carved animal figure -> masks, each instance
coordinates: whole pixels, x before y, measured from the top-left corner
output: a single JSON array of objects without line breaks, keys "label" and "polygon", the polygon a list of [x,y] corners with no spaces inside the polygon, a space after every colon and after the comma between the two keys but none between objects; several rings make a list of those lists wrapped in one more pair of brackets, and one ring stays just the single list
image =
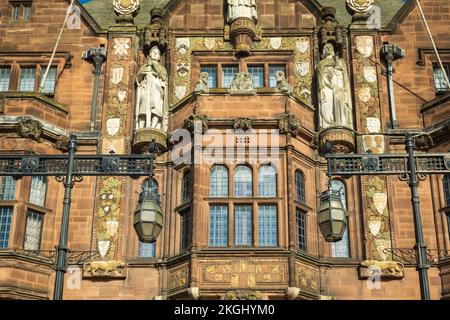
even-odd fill
[{"label": "carved animal figure", "polygon": [[89,273],[93,275],[97,275],[97,271],[107,275],[109,274],[116,275],[120,275],[120,269],[126,268],[125,267],[125,263],[126,262],[122,261],[110,260],[112,261],[95,261],[84,264],[83,269],[86,273]]},{"label": "carved animal figure", "polygon": [[392,261],[382,261],[370,260],[366,260],[361,263],[362,266],[365,267],[375,266],[379,268],[380,269],[382,273],[386,273],[394,275],[397,274],[402,273],[404,269],[404,265],[400,262]]}]

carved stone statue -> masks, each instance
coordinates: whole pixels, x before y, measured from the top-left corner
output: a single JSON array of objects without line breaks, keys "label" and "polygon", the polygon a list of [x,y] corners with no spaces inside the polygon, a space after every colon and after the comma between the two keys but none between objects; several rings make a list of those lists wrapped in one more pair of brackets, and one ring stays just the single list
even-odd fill
[{"label": "carved stone statue", "polygon": [[167,130],[168,98],[168,88],[167,83],[168,77],[167,70],[160,63],[161,54],[158,46],[153,46],[149,55],[146,59],[146,63],[139,69],[136,79],[137,89],[136,122],[136,129],[150,128],[165,131]]},{"label": "carved stone statue", "polygon": [[257,21],[257,15],[256,0],[227,0],[228,10],[227,22],[230,23],[239,18],[247,18]]},{"label": "carved stone statue", "polygon": [[231,93],[253,93],[257,90],[254,88],[253,79],[250,73],[248,72],[241,72],[237,74],[236,75],[232,82],[231,87]]},{"label": "carved stone statue", "polygon": [[200,77],[196,84],[195,90],[193,91],[200,93],[209,93],[209,84],[208,86],[209,74],[206,72],[202,72],[200,75]]},{"label": "carved stone statue", "polygon": [[282,71],[280,70],[276,72],[275,77],[277,82],[276,89],[276,90],[281,92],[284,93],[291,93],[293,89],[292,88],[289,84],[285,76],[285,73]]},{"label": "carved stone statue", "polygon": [[353,128],[353,111],[350,89],[350,83],[347,68],[344,59],[336,57],[333,44],[329,43],[323,47],[323,58],[319,63],[317,70],[318,80],[319,99],[320,121],[320,129],[336,126],[341,126]]}]

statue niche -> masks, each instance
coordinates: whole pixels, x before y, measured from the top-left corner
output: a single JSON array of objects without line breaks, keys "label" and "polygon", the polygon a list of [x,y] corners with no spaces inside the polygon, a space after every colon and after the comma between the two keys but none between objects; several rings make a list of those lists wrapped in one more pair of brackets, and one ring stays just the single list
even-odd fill
[{"label": "statue niche", "polygon": [[166,68],[160,63],[161,57],[161,52],[158,46],[153,46],[145,59],[145,63],[140,68],[136,77],[137,97],[136,101],[135,128],[134,146],[150,143],[153,138],[157,143],[164,147],[166,146],[165,138],[168,128],[168,74]]},{"label": "statue niche", "polygon": [[320,116],[320,130],[332,127],[345,127],[353,129],[353,110],[348,72],[344,59],[336,56],[334,48],[331,43],[327,43],[323,48],[323,58],[319,63],[317,68],[318,90],[318,100]]}]

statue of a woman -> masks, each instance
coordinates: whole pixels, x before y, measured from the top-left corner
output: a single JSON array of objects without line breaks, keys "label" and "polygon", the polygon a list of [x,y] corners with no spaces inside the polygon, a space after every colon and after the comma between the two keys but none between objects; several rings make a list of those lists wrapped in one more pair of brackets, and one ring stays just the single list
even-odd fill
[{"label": "statue of a woman", "polygon": [[136,129],[151,128],[166,131],[165,117],[167,100],[167,79],[168,77],[166,68],[160,64],[160,60],[161,54],[159,48],[155,46],[151,50],[146,62],[139,70],[136,78],[137,88],[136,124]]},{"label": "statue of a woman", "polygon": [[238,18],[247,18],[257,21],[257,15],[256,0],[227,0],[228,8],[228,18],[227,20],[229,24]]},{"label": "statue of a woman", "polygon": [[320,128],[323,129],[334,126],[341,126],[353,128],[353,110],[351,97],[349,77],[345,61],[335,55],[334,47],[330,42],[323,47],[323,58],[319,63],[317,70],[318,80],[319,100],[320,122]]}]

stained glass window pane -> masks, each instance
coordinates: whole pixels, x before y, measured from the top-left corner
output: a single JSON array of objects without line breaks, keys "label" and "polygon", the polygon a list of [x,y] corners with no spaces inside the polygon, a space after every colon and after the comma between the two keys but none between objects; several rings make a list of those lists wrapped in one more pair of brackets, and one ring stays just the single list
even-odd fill
[{"label": "stained glass window pane", "polygon": [[227,197],[228,195],[228,171],[226,167],[221,165],[217,165],[212,168],[210,178],[210,196],[213,197]]},{"label": "stained glass window pane", "polygon": [[253,83],[255,88],[259,88],[264,87],[264,67],[262,66],[249,66],[248,68],[248,72],[249,72],[253,79]]},{"label": "stained glass window pane", "polygon": [[8,67],[1,67],[0,70],[0,92],[5,92],[9,90],[10,81],[11,75],[11,69]]},{"label": "stained glass window pane", "polygon": [[235,76],[238,72],[238,67],[236,66],[223,66],[222,69],[222,87],[225,88],[230,88],[233,80]]},{"label": "stained glass window pane", "polygon": [[202,74],[204,72],[208,73],[208,84],[209,88],[217,88],[217,66],[202,66],[201,69]]},{"label": "stained glass window pane", "polygon": [[47,187],[47,178],[44,176],[35,176],[31,178],[31,184],[30,191],[29,202],[43,207],[45,206],[46,193]]},{"label": "stained glass window pane", "polygon": [[43,221],[43,215],[32,211],[29,211],[27,215],[27,222],[26,226],[25,237],[24,250],[35,251],[39,251],[40,249],[41,237]]},{"label": "stained glass window pane", "polygon": [[11,207],[0,207],[0,249],[7,249],[9,244],[9,238],[11,227],[12,216],[13,212],[13,208]]},{"label": "stained glass window pane", "polygon": [[[346,258],[350,257],[349,246],[348,220],[347,225],[341,241],[336,242],[332,243],[332,256],[339,258]],[[333,180],[332,183],[331,189],[336,191],[340,191],[341,199],[345,209],[347,208],[346,201],[346,190],[345,186],[343,182],[338,180]]]},{"label": "stained glass window pane", "polygon": [[252,237],[252,205],[235,205],[235,218],[234,216],[235,222],[235,245],[251,246],[253,242]]},{"label": "stained glass window pane", "polygon": [[224,247],[228,246],[228,207],[221,205],[214,205],[210,207],[209,242],[209,246],[220,247]]},{"label": "stained glass window pane", "polygon": [[36,72],[36,68],[34,67],[24,67],[26,68],[21,68],[20,75],[19,91],[24,92],[33,92],[35,89]]},{"label": "stained glass window pane", "polygon": [[277,209],[276,205],[260,205],[259,208],[258,220],[259,228],[259,246],[264,247],[273,247],[278,245],[277,228],[278,224],[277,223]]},{"label": "stained glass window pane", "polygon": [[234,176],[234,192],[236,197],[252,197],[253,192],[252,191],[253,186],[252,181],[252,172],[250,168],[246,166],[238,166],[235,171]]},{"label": "stained glass window pane", "polygon": [[15,198],[16,184],[14,179],[10,176],[2,176],[4,177],[0,177],[0,200],[14,200]]}]

